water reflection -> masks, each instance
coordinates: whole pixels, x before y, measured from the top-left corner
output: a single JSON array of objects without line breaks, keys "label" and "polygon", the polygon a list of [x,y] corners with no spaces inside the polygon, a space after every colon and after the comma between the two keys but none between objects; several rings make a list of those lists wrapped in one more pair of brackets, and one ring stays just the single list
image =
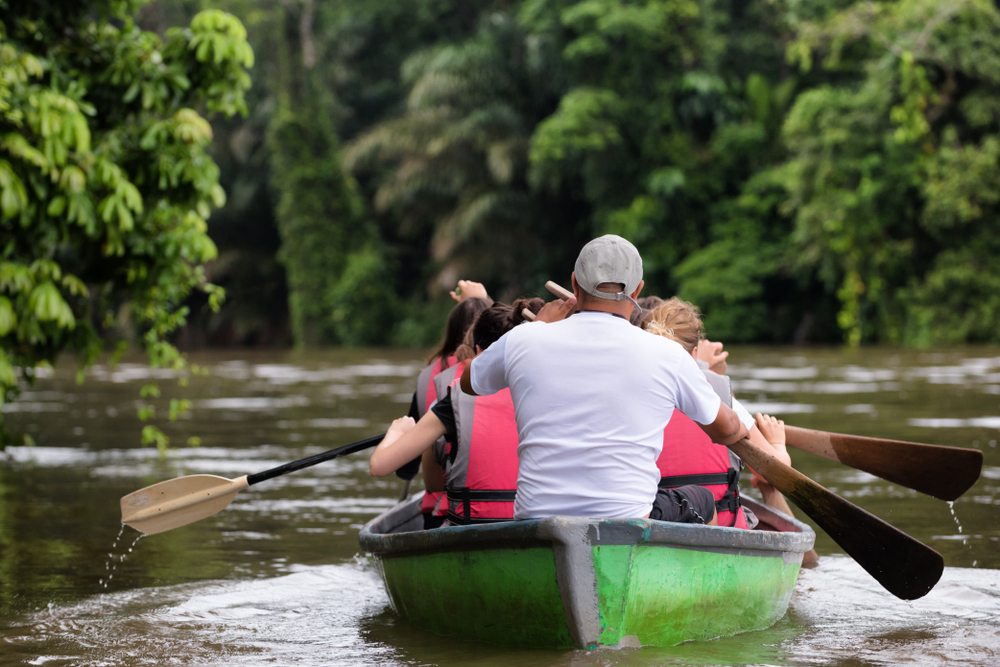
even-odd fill
[{"label": "water reflection", "polygon": [[[192,357],[208,374],[187,377],[188,387],[178,386],[179,377],[135,363],[96,367],[83,386],[75,385],[71,363],[49,373],[18,402],[2,407],[9,424],[33,436],[38,446],[9,448],[0,466],[0,665],[327,664],[727,665],[732,664],[819,665],[896,664],[996,664],[1000,647],[1000,438],[1000,355],[982,350],[935,352],[733,349],[731,371],[738,396],[751,409],[772,412],[801,427],[983,449],[987,461],[980,481],[952,506],[808,454],[792,452],[796,466],[818,482],[941,551],[948,566],[941,584],[925,599],[907,604],[889,596],[850,560],[833,557],[840,549],[824,535],[817,536],[822,566],[803,573],[787,615],[767,631],[670,648],[614,651],[518,651],[446,640],[412,629],[392,613],[375,575],[357,549],[357,529],[393,503],[401,490],[398,479],[372,480],[363,453],[275,479],[242,492],[226,511],[193,525],[134,543],[135,531],[119,533],[118,498],[142,486],[186,474],[209,473],[231,477],[256,472],[378,433],[406,410],[421,355],[404,351],[340,351],[315,354],[211,353]],[[152,448],[136,446],[141,424],[135,417],[138,387],[157,376],[164,395],[155,402],[163,415],[171,397],[193,400],[193,413],[175,423],[161,423],[176,444],[198,434],[202,447],[175,449],[165,461]]]}]

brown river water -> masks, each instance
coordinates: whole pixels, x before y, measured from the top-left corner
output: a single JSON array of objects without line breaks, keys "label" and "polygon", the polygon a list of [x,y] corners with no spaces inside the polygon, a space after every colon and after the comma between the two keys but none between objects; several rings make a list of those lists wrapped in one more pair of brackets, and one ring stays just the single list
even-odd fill
[{"label": "brown river water", "polygon": [[[792,449],[794,465],[816,481],[943,553],[947,568],[940,584],[924,599],[907,603],[889,595],[822,533],[817,536],[820,567],[802,572],[786,616],[768,630],[667,648],[584,651],[516,650],[443,638],[412,628],[393,613],[373,567],[356,542],[360,526],[398,501],[403,485],[397,478],[372,479],[363,452],[243,490],[224,512],[186,527],[145,538],[120,523],[119,497],[151,483],[197,472],[236,478],[380,433],[394,417],[405,414],[421,359],[417,351],[256,352],[240,350],[192,354],[190,360],[205,369],[182,387],[171,373],[161,373],[157,420],[178,447],[162,460],[153,448],[140,446],[136,402],[151,372],[138,361],[95,367],[79,386],[71,360],[56,367],[3,411],[10,428],[31,434],[34,447],[12,447],[0,456],[0,665],[502,665],[575,666],[688,665],[999,665],[1000,657],[1000,348],[968,348],[936,351],[734,348],[730,370],[736,394],[750,409],[770,412],[802,427],[980,449],[985,455],[983,476],[954,506]],[[165,418],[171,397],[191,399],[193,411],[173,424]],[[184,446],[189,436],[200,436],[201,447]]]}]

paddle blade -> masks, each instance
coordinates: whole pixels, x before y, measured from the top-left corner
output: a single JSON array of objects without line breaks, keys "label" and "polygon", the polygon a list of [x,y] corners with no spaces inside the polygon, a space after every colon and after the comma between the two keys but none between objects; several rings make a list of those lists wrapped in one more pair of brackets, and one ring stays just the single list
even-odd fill
[{"label": "paddle blade", "polygon": [[893,595],[906,600],[917,599],[927,594],[938,582],[943,572],[944,565],[942,556],[934,550],[868,512],[854,505],[791,468],[744,439],[730,446],[733,451],[757,471],[775,488],[790,498],[849,555]]},{"label": "paddle blade", "polygon": [[147,535],[159,533],[192,523],[215,514],[228,506],[239,491],[248,487],[246,476],[231,480],[217,476],[200,474],[183,477],[154,484],[122,497],[121,502],[122,522]]},{"label": "paddle blade", "polygon": [[900,485],[945,501],[954,501],[967,491],[979,478],[983,463],[983,453],[979,450],[925,444],[824,432],[785,425],[786,439],[788,445],[846,465]]}]

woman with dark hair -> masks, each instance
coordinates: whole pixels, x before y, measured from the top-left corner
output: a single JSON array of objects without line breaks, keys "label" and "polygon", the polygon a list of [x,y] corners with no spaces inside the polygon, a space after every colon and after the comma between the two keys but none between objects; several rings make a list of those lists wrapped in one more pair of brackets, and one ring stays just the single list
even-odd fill
[{"label": "woman with dark hair", "polygon": [[[437,386],[434,381],[439,374],[454,366],[457,360],[455,354],[478,315],[489,307],[492,302],[482,284],[463,280],[458,283],[459,295],[454,291],[450,294],[458,303],[449,314],[443,338],[427,360],[428,365],[418,376],[409,414],[413,419],[420,419],[437,400]],[[433,458],[416,456],[412,461],[404,462],[395,474],[403,479],[413,479],[422,465],[424,469],[425,494],[421,511],[426,517],[436,512],[444,492],[443,486],[427,482],[441,477],[442,472]]]},{"label": "woman with dark hair", "polygon": [[[517,476],[517,427],[509,391],[485,397],[474,397],[461,391],[457,381],[467,361],[460,361],[435,381],[441,390],[441,399],[416,423],[410,416],[396,419],[370,459],[370,472],[378,477],[390,473],[400,464],[421,453],[435,452],[429,456],[445,466],[444,479],[427,482],[430,487],[442,482],[448,493],[448,519],[455,524],[481,523],[512,519]],[[522,313],[525,308],[537,313],[543,305],[542,299],[521,299],[510,305],[495,303],[479,315],[470,331],[476,356],[514,327],[526,321]],[[425,516],[425,527],[433,527],[439,522]],[[448,443],[447,449],[435,444],[442,438]],[[430,469],[425,467],[425,480]]]}]

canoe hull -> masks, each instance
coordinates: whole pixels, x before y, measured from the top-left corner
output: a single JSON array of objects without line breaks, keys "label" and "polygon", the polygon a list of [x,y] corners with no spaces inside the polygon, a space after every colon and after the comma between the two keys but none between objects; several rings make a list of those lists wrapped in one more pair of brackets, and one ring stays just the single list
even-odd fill
[{"label": "canoe hull", "polygon": [[643,520],[604,520],[567,517],[419,531],[419,496],[375,519],[361,531],[361,544],[373,557],[396,613],[414,625],[439,634],[506,645],[534,647],[667,646],[694,639],[706,639],[769,627],[785,613],[804,553],[812,546],[815,536],[807,526],[760,505],[753,507],[777,532],[708,527]]}]

